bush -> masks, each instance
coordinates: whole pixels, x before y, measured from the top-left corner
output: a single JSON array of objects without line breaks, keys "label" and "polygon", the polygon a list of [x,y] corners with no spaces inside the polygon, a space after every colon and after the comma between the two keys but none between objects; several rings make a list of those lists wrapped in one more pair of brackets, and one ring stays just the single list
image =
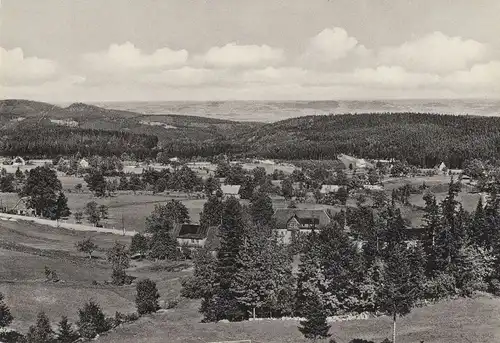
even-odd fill
[{"label": "bush", "polygon": [[170,300],[167,302],[166,303],[166,309],[171,309],[177,307],[177,306],[179,303],[179,299],[177,298]]},{"label": "bush", "polygon": [[18,343],[25,343],[26,341],[24,335],[15,331],[0,331],[0,340],[1,342]]},{"label": "bush", "polygon": [[2,328],[8,326],[12,322],[13,318],[12,314],[11,316],[10,308],[6,305],[4,301],[3,302],[4,297],[2,293],[0,293],[0,328]]},{"label": "bush", "polygon": [[448,297],[453,296],[457,294],[456,282],[455,278],[451,275],[444,273],[440,273],[435,277],[427,281],[424,285],[424,299],[428,300],[435,301]]},{"label": "bush", "polygon": [[157,289],[156,283],[149,279],[145,279],[139,281],[136,286],[137,295],[136,296],[136,304],[138,312],[141,315],[155,312],[159,309],[158,300],[160,296]]},{"label": "bush", "polygon": [[80,335],[85,338],[94,338],[99,334],[108,331],[111,327],[109,322],[106,318],[99,305],[91,300],[87,303],[86,303],[82,309],[79,309],[79,319],[78,323],[79,331]]}]

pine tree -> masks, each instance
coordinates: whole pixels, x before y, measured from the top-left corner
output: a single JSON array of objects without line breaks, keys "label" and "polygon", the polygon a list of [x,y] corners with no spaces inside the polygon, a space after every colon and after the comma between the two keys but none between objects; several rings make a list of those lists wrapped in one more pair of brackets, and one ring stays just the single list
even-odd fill
[{"label": "pine tree", "polygon": [[61,218],[67,217],[71,215],[71,212],[68,206],[68,200],[64,193],[60,192],[53,210],[51,212],[51,219],[55,219],[58,220]]},{"label": "pine tree", "polygon": [[222,202],[216,195],[213,195],[208,198],[203,207],[203,210],[200,216],[200,226],[206,230],[211,227],[220,225],[222,220],[222,214],[224,206]]},{"label": "pine tree", "polygon": [[324,339],[330,337],[329,331],[330,327],[327,323],[327,314],[322,303],[318,297],[313,296],[309,301],[310,305],[306,310],[304,314],[306,320],[300,321],[299,331],[303,334],[305,338],[312,340],[313,342],[317,342],[318,339]]},{"label": "pine tree", "polygon": [[158,299],[160,296],[157,289],[156,283],[155,283],[149,279],[145,279],[139,281],[136,286],[136,302],[137,310],[140,315],[145,314],[156,312],[159,308]]},{"label": "pine tree", "polygon": [[205,298],[209,298],[213,296],[215,291],[215,287],[216,277],[215,273],[217,265],[217,260],[208,249],[203,248],[198,250],[194,254],[194,271],[192,277],[184,279],[182,283],[183,287],[181,294],[185,297],[193,299]]},{"label": "pine tree", "polygon": [[268,262],[268,266],[270,273],[270,279],[271,287],[266,300],[264,306],[269,312],[271,318],[275,312],[278,316],[290,316],[293,314],[296,289],[296,281],[292,269],[292,256],[289,252],[288,246],[283,243],[276,231],[272,231],[268,246],[268,251],[270,255]]},{"label": "pine tree", "polygon": [[37,321],[35,326],[31,326],[29,329],[25,339],[27,343],[55,343],[55,335],[51,327],[50,321],[43,311],[38,313],[37,317]]},{"label": "pine tree", "polygon": [[91,300],[85,304],[83,308],[78,310],[79,314],[79,320],[77,323],[79,329],[79,333],[81,337],[88,338],[94,338],[98,334],[108,331],[111,328],[103,313],[99,305],[92,300]]},{"label": "pine tree", "polygon": [[235,276],[233,287],[238,301],[247,308],[251,309],[252,317],[256,319],[256,309],[262,308],[271,291],[271,274],[269,262],[271,256],[269,243],[270,239],[269,235],[264,234],[259,227],[252,227],[246,230],[244,237],[244,241],[238,253],[237,260],[240,267]]},{"label": "pine tree", "polygon": [[292,181],[288,178],[287,178],[283,180],[281,184],[281,193],[283,197],[287,200],[291,199],[293,195],[293,186]]},{"label": "pine tree", "polygon": [[72,324],[71,324],[66,316],[63,316],[58,324],[57,341],[57,343],[72,343],[76,341],[79,337],[78,333],[74,330]]},{"label": "pine tree", "polygon": [[260,192],[256,192],[252,197],[250,205],[250,214],[254,223],[259,226],[265,226],[271,223],[274,212],[271,199],[267,194]]},{"label": "pine tree", "polygon": [[236,274],[241,266],[238,263],[238,253],[243,243],[244,228],[243,213],[241,205],[237,199],[232,197],[224,202],[224,209],[222,217],[222,223],[219,230],[220,246],[217,255],[216,282],[216,289],[213,295],[208,298],[204,298],[201,310],[205,317],[205,320],[218,320],[222,319],[239,320],[245,318],[245,314],[240,304],[238,304],[235,293],[233,288]]},{"label": "pine tree", "polygon": [[484,205],[481,197],[480,197],[474,213],[473,218],[471,222],[470,233],[471,243],[479,247],[484,247],[488,246],[491,241],[489,235],[488,225],[486,216],[486,212],[484,208],[485,204]]},{"label": "pine tree", "polygon": [[423,276],[423,268],[412,264],[405,244],[400,244],[394,246],[390,254],[386,256],[386,265],[384,269],[383,283],[377,297],[377,309],[382,312],[392,316],[393,320],[393,343],[396,343],[396,324],[397,316],[403,316],[409,314],[421,296],[421,279]]},{"label": "pine tree", "polygon": [[[328,307],[333,308],[337,308],[336,299],[330,295],[327,291],[329,285],[325,277],[319,252],[314,246],[318,244],[318,239],[313,231],[308,238],[308,248],[304,254],[300,258],[299,270],[297,278],[297,288],[295,300],[295,308],[298,315],[305,315],[312,310],[310,309],[317,306],[317,302],[318,300],[323,308],[329,300]],[[335,302],[332,305],[331,301]]]},{"label": "pine tree", "polygon": [[4,296],[1,292],[0,295],[0,328],[2,328],[8,326],[12,322],[13,318],[11,314],[10,309],[4,301]]}]

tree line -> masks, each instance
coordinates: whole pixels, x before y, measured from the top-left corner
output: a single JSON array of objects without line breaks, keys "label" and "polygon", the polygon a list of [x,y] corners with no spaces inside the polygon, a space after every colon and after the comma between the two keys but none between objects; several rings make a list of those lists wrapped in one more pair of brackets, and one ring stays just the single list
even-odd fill
[{"label": "tree line", "polygon": [[[460,183],[452,181],[445,199],[438,203],[433,193],[425,193],[424,235],[417,241],[408,240],[407,232],[409,227],[397,205],[397,195],[391,199],[381,199],[377,204],[369,206],[361,201],[347,214],[343,211],[336,215],[329,226],[294,241],[291,246],[284,246],[277,235],[272,218],[272,203],[263,195],[254,197],[247,209],[235,199],[229,199],[218,207],[217,218],[207,219],[213,223],[218,223],[220,244],[215,255],[201,248],[194,257],[194,275],[183,282],[183,296],[202,299],[201,311],[205,321],[216,321],[224,319],[235,321],[256,317],[298,316],[303,318],[300,329],[307,338],[315,339],[324,338],[330,335],[326,317],[338,315],[368,313],[390,315],[396,332],[397,317],[406,315],[415,307],[444,298],[471,295],[478,290],[500,295],[500,198],[494,192],[486,204],[480,201],[473,213],[466,212],[457,199]],[[297,273],[292,273],[292,261],[297,252],[300,259]]]},{"label": "tree line", "polygon": [[125,153],[133,153],[139,160],[156,156],[158,140],[157,136],[132,133],[124,131],[115,131],[92,129],[73,128],[60,126],[37,126],[12,129],[4,129],[0,138],[0,154],[6,156],[24,156],[32,158],[52,158],[58,156],[70,156],[78,153],[84,156],[98,155],[103,156],[119,156]]}]

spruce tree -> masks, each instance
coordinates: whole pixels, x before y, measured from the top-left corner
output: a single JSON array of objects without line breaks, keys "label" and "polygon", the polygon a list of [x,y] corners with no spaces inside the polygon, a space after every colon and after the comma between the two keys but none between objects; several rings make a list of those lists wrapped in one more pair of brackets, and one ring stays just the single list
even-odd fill
[{"label": "spruce tree", "polygon": [[192,277],[184,279],[182,283],[183,287],[181,291],[182,296],[193,299],[205,298],[209,298],[213,296],[215,291],[216,274],[215,273],[217,265],[217,260],[208,249],[202,248],[194,252],[194,271]]},{"label": "spruce tree", "polygon": [[266,194],[262,192],[256,192],[252,197],[250,205],[250,214],[254,223],[259,226],[266,226],[271,223],[274,212],[271,198]]},{"label": "spruce tree", "polygon": [[73,325],[71,324],[66,316],[63,316],[58,324],[57,341],[57,343],[72,343],[76,341],[79,337],[78,333],[74,330],[73,329]]},{"label": "spruce tree", "polygon": [[470,234],[471,243],[479,247],[485,247],[489,245],[491,240],[490,240],[485,208],[483,207],[487,204],[483,204],[482,197],[480,197],[473,216],[469,230]]},{"label": "spruce tree", "polygon": [[256,309],[262,308],[271,291],[271,272],[269,263],[271,255],[269,250],[270,246],[270,236],[263,233],[259,227],[252,227],[246,230],[244,237],[244,241],[238,253],[237,260],[240,267],[235,276],[233,288],[239,303],[251,310],[253,319],[256,319]]},{"label": "spruce tree", "polygon": [[292,269],[292,264],[293,260],[292,256],[289,252],[289,247],[282,242],[281,238],[276,231],[272,231],[268,246],[268,252],[270,255],[268,262],[268,266],[270,273],[270,278],[271,288],[266,300],[264,306],[269,312],[269,318],[275,313],[279,316],[292,316],[295,304],[296,282]]},{"label": "spruce tree", "polygon": [[[308,248],[306,251],[300,258],[299,270],[297,278],[297,287],[295,303],[296,314],[303,316],[310,312],[312,307],[318,306],[317,305],[318,300],[324,308],[328,300],[334,300],[327,291],[329,285],[325,277],[321,259],[319,252],[316,247],[318,243],[318,238],[314,232],[308,236]],[[329,302],[328,307],[333,308],[337,307],[336,303],[330,304]]]},{"label": "spruce tree", "polygon": [[245,318],[245,312],[241,305],[238,303],[234,289],[235,276],[241,266],[239,265],[237,255],[243,243],[244,229],[243,210],[238,200],[232,197],[224,202],[224,208],[222,218],[222,222],[219,232],[220,246],[217,254],[216,281],[216,289],[213,295],[203,300],[201,310],[204,315],[206,320],[219,320],[223,319],[238,320]]},{"label": "spruce tree", "polygon": [[108,331],[111,328],[106,318],[99,305],[92,300],[91,300],[85,304],[83,308],[78,310],[79,314],[79,319],[77,323],[79,329],[79,333],[81,337],[88,338],[94,338],[98,334]]},{"label": "spruce tree", "polygon": [[4,301],[4,296],[1,292],[0,295],[0,328],[2,328],[8,326],[12,322],[13,318],[11,314],[10,309]]},{"label": "spruce tree", "polygon": [[27,343],[55,343],[55,336],[54,332],[51,327],[50,321],[43,311],[38,313],[37,317],[37,321],[35,326],[31,326],[29,329],[25,339]]},{"label": "spruce tree", "polygon": [[412,265],[410,256],[405,244],[400,244],[394,246],[390,254],[386,256],[386,265],[384,269],[383,283],[377,296],[377,309],[383,313],[385,313],[393,318],[393,343],[396,343],[396,324],[397,316],[403,316],[410,313],[416,302],[420,299],[422,290],[421,287],[421,280],[423,276],[423,267],[416,265]]},{"label": "spruce tree", "polygon": [[312,340],[312,342],[317,342],[318,339],[325,339],[330,336],[329,331],[330,327],[327,323],[327,314],[322,303],[319,298],[314,296],[309,300],[310,306],[306,310],[304,314],[306,320],[300,321],[299,331],[303,334],[305,338]]},{"label": "spruce tree", "polygon": [[202,228],[206,230],[213,226],[217,226],[221,224],[223,208],[224,208],[223,202],[215,195],[213,195],[208,198],[203,207],[203,210],[200,216],[200,224]]}]

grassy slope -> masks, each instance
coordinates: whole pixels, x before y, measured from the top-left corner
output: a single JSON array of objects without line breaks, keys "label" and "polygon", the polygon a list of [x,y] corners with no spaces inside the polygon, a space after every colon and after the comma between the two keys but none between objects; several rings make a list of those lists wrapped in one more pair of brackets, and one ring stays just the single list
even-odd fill
[{"label": "grassy slope", "polygon": [[[135,311],[135,285],[116,287],[103,284],[110,279],[111,267],[105,260],[105,251],[118,241],[128,245],[131,238],[109,234],[80,232],[54,228],[27,222],[14,222],[1,220],[0,225],[0,290],[5,296],[15,318],[13,327],[25,331],[34,321],[39,310],[44,310],[54,322],[62,315],[67,315],[73,321],[77,320],[78,308],[91,299],[100,304],[107,315],[113,316],[116,311],[127,313]],[[150,278],[156,281],[161,294],[161,300],[169,300],[178,296],[180,289],[180,278],[191,273],[187,271],[179,271],[188,268],[189,264],[182,264],[175,270],[171,270],[169,262],[154,263],[133,261],[128,273],[137,278]],[[92,260],[75,250],[74,245],[77,241],[90,236],[99,247]],[[50,283],[45,281],[44,270],[45,266],[55,270],[61,280],[59,283]],[[95,279],[100,285],[92,285]]]},{"label": "grassy slope", "polygon": [[[267,321],[232,323],[200,323],[200,318],[196,311],[198,303],[192,302],[165,314],[159,314],[141,319],[136,323],[122,327],[97,341],[104,343],[138,343],[142,342],[155,343],[165,342],[176,343],[201,343],[226,340],[251,339],[253,343],[300,343],[305,342],[298,330],[296,321]],[[457,342],[484,343],[496,343],[500,341],[500,299],[485,297],[473,299],[458,299],[416,309],[408,316],[399,320],[398,327],[398,343],[414,343],[422,340],[428,343],[453,343]],[[374,339],[377,343],[391,334],[391,320],[387,317],[372,319],[333,323],[331,331],[333,337],[339,343],[346,343],[355,338]]]}]

